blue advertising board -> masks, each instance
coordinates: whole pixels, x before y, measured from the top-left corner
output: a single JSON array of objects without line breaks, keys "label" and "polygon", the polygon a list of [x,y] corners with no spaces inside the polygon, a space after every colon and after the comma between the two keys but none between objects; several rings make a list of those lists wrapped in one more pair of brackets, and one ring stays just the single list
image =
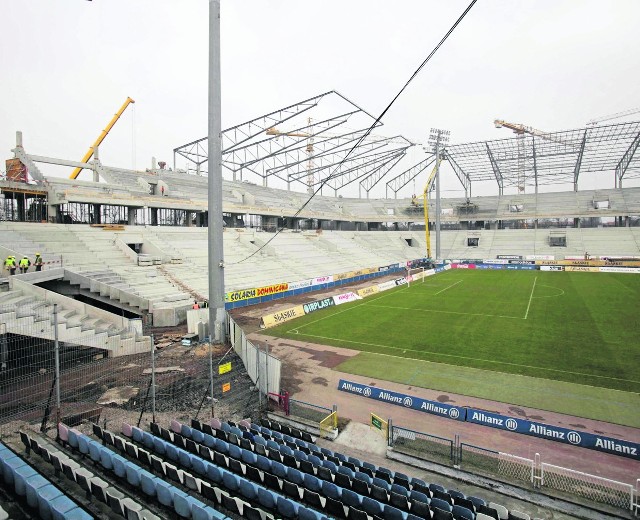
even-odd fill
[{"label": "blue advertising board", "polygon": [[338,384],[338,390],[351,393],[379,401],[401,406],[426,413],[432,414],[460,421],[465,421],[465,408],[453,406],[435,401],[426,400],[421,398],[400,393],[384,389],[369,386],[341,379]]},{"label": "blue advertising board", "polygon": [[631,458],[640,461],[640,444],[589,433],[511,417],[479,410],[467,408],[466,413],[466,421],[494,428],[511,431],[518,433],[551,440],[563,443]]}]

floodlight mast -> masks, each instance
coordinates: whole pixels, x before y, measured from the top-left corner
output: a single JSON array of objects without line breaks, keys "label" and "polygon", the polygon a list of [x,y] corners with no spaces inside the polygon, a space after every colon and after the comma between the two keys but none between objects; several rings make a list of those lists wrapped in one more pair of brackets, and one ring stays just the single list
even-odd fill
[{"label": "floodlight mast", "polygon": [[450,137],[450,131],[432,128],[430,134],[428,142],[434,151],[436,159],[436,176],[435,180],[436,196],[436,216],[435,220],[436,234],[436,260],[441,260],[441,209],[440,186],[440,161],[438,160],[440,155],[441,147],[444,148],[448,142]]},{"label": "floodlight mast", "polygon": [[210,343],[214,340],[221,343],[226,343],[226,323],[224,281],[223,229],[222,201],[222,142],[221,119],[221,89],[220,72],[221,68],[220,53],[220,0],[209,0],[209,58],[208,139],[209,172],[208,177],[208,258],[209,271],[208,276],[209,302],[209,329]]}]

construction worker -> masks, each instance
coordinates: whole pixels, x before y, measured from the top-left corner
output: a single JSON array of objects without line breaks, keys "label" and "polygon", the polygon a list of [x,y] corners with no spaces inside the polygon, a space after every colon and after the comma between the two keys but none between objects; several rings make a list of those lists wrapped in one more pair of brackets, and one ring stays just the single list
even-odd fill
[{"label": "construction worker", "polygon": [[199,304],[198,304],[197,300],[194,300],[194,304],[192,305],[192,309],[196,310],[200,308]]},{"label": "construction worker", "polygon": [[44,263],[40,253],[36,251],[35,256],[34,264],[35,266],[36,272],[38,272],[42,271],[42,267]]},{"label": "construction worker", "polygon": [[29,266],[30,268],[31,262],[26,255],[19,261],[19,266],[21,274],[23,274],[27,273]]},{"label": "construction worker", "polygon": [[4,266],[5,270],[9,271],[10,275],[16,274],[15,273],[15,263],[12,256],[10,255],[5,259]]}]

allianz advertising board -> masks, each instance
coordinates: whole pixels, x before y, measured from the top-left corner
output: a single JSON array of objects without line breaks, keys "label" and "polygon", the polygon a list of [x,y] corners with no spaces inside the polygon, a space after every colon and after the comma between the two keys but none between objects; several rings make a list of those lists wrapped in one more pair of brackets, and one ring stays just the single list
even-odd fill
[{"label": "allianz advertising board", "polygon": [[465,421],[465,409],[460,407],[453,406],[435,401],[426,400],[421,398],[370,386],[341,379],[338,384],[338,390],[351,393],[379,401],[388,403],[403,407],[460,421]]},{"label": "allianz advertising board", "polygon": [[603,452],[640,460],[640,444],[598,435],[582,431],[571,430],[566,428],[535,422],[474,409],[466,408],[466,421],[486,426],[541,438]]}]

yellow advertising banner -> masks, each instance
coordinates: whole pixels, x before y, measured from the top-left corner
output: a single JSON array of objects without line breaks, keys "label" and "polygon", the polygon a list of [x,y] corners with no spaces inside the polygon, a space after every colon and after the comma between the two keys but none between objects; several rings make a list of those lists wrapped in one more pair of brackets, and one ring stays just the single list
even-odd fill
[{"label": "yellow advertising banner", "polygon": [[227,363],[220,365],[219,366],[219,374],[224,374],[230,372],[232,368],[232,366],[231,362],[227,362]]},{"label": "yellow advertising banner", "polygon": [[338,281],[357,276],[356,271],[349,271],[351,272],[346,272],[333,275],[333,279],[334,281]]},{"label": "yellow advertising banner", "polygon": [[242,290],[226,293],[225,298],[225,302],[234,302],[252,298],[275,294],[287,291],[289,286],[289,283],[281,283],[252,289]]},{"label": "yellow advertising banner", "polygon": [[267,328],[275,326],[285,322],[305,315],[304,307],[301,305],[295,307],[264,316],[262,318],[262,324],[263,328]]},{"label": "yellow advertising banner", "polygon": [[377,285],[372,286],[368,287],[361,289],[360,288],[357,292],[358,295],[362,297],[370,296],[371,295],[379,292],[379,289]]}]

